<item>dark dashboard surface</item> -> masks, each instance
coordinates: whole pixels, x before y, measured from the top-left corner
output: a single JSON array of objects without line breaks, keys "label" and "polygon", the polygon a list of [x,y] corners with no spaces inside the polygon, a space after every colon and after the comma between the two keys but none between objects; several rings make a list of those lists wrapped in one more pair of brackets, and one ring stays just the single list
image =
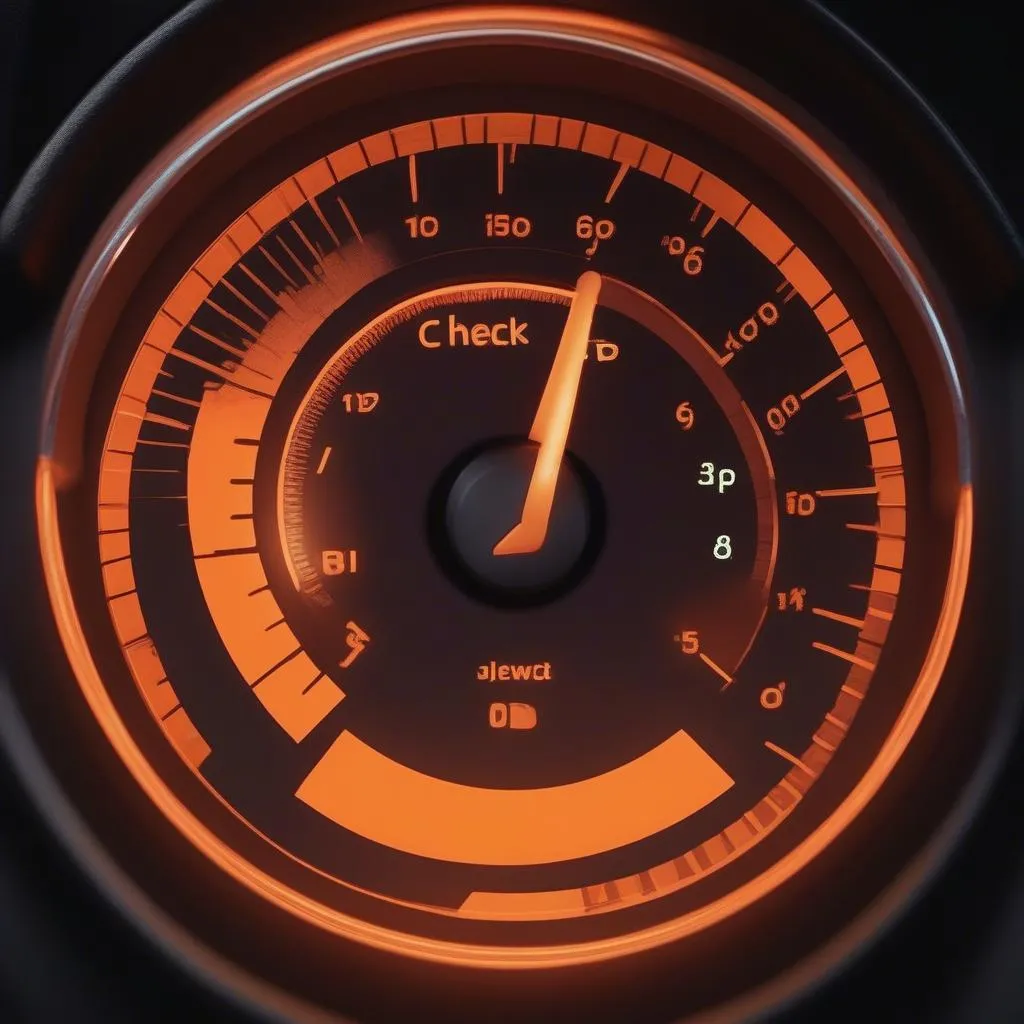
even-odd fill
[{"label": "dark dashboard surface", "polygon": [[[790,1022],[875,1020],[962,1024],[1024,1021],[1024,817],[1019,813],[1024,785],[1024,739],[1018,739],[980,818],[925,897],[847,973],[783,1019]],[[0,1018],[11,1021],[249,1020],[207,994],[138,940],[133,931],[80,880],[8,774],[0,771]],[[861,0],[836,0],[824,4],[902,72],[958,137],[1019,231],[1024,233],[1024,149],[1019,128],[1024,72],[1012,9],[996,0],[918,5]],[[182,8],[178,0],[6,0],[0,7],[0,206],[33,159],[89,89],[139,41]],[[1000,317],[1008,368],[1018,379],[1018,400],[1024,381],[1024,353],[1019,316],[1024,293]],[[1024,468],[1007,447],[1006,486],[1020,491]],[[194,18],[209,6],[244,8],[242,0],[229,0],[221,5],[195,4]],[[1020,538],[1005,539],[1020,557]],[[1017,638],[1016,665],[1024,655]],[[1024,427],[1018,401],[1018,434]]]}]

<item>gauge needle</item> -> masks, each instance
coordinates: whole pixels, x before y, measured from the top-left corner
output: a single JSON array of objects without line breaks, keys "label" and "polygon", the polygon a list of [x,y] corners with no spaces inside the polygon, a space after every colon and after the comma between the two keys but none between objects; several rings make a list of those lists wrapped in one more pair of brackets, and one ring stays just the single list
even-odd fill
[{"label": "gauge needle", "polygon": [[521,521],[492,549],[495,555],[532,554],[541,548],[546,538],[560,468],[564,454],[590,337],[592,323],[602,283],[599,273],[587,270],[578,280],[556,355],[528,438],[540,445],[525,501]]}]

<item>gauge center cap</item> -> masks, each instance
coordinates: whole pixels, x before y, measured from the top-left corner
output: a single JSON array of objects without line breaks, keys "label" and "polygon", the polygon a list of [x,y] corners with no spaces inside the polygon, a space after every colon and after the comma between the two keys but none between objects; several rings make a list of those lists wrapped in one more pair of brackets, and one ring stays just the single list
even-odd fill
[{"label": "gauge center cap", "polygon": [[434,493],[431,533],[436,552],[447,575],[457,586],[479,599],[498,605],[530,605],[548,602],[575,586],[591,568],[603,541],[603,511],[599,488],[593,476],[578,459],[570,455],[561,464],[550,519],[544,542],[535,552],[507,555],[494,554],[495,545],[516,525],[537,459],[538,445],[525,441],[495,441],[462,456],[443,476]]}]

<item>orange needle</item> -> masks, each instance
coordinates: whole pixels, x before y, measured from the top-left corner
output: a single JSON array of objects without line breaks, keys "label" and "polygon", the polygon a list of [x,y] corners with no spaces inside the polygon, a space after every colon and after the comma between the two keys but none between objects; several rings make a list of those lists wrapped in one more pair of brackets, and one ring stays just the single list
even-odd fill
[{"label": "orange needle", "polygon": [[492,549],[495,555],[529,554],[541,549],[546,537],[560,468],[564,454],[590,337],[592,323],[602,283],[601,275],[587,270],[579,278],[552,367],[529,435],[530,439],[540,445],[525,501],[521,521]]}]

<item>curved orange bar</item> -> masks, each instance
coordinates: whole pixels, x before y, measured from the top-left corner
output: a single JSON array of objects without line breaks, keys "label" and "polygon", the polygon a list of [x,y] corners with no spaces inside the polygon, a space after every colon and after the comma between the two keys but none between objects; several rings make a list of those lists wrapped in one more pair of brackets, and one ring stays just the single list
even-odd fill
[{"label": "curved orange bar", "polygon": [[500,790],[468,786],[437,779],[393,761],[345,730],[299,787],[296,796],[338,825],[386,847],[441,861],[487,865],[535,865],[587,857],[637,842],[675,824],[703,808],[732,787],[733,779],[686,732],[680,731],[635,760],[599,776],[566,785],[540,789]]}]

